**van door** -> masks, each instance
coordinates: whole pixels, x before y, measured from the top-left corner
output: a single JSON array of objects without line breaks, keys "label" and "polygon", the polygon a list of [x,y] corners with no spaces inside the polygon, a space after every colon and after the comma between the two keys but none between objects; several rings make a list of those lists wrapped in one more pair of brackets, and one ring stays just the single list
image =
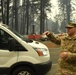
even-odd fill
[{"label": "van door", "polygon": [[[5,68],[7,65],[6,65],[7,64],[9,63],[9,61],[11,61],[13,57],[13,58],[17,56],[17,52],[14,51],[9,51],[9,44],[8,44],[9,38],[12,38],[9,34],[4,31],[2,29],[0,29],[0,67],[4,66]],[[16,62],[16,59],[13,62]],[[5,66],[4,65],[5,65]]]}]

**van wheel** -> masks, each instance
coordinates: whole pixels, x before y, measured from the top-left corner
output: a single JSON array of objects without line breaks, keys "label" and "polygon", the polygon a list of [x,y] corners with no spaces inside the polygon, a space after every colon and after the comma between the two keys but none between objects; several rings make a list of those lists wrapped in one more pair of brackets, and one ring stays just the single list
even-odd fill
[{"label": "van wheel", "polygon": [[14,71],[12,75],[35,75],[34,71],[32,69],[28,67],[20,67],[18,68]]}]

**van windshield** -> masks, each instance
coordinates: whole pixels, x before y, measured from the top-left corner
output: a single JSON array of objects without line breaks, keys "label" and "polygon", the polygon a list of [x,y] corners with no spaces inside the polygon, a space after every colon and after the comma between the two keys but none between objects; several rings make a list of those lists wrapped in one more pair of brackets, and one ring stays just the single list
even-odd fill
[{"label": "van windshield", "polygon": [[16,35],[22,39],[25,40],[28,38],[26,38],[13,29],[11,28],[7,28],[10,30]]},{"label": "van windshield", "polygon": [[33,40],[28,39],[22,35],[20,34],[16,31],[10,27],[7,28],[10,30],[16,35],[23,40],[27,42],[33,42]]}]

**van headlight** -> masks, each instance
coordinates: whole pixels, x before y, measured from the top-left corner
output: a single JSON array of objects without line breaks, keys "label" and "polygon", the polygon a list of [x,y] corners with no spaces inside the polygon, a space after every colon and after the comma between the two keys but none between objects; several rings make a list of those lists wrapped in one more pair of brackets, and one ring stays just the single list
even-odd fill
[{"label": "van headlight", "polygon": [[48,49],[42,48],[34,48],[38,54],[40,56],[44,56],[48,55],[47,50]]}]

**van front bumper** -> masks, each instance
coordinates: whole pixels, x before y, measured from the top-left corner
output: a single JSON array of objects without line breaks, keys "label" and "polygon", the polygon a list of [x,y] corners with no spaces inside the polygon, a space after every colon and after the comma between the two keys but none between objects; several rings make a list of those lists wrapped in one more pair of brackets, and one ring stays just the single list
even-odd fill
[{"label": "van front bumper", "polygon": [[52,65],[52,61],[50,59],[50,61],[38,64],[35,65],[36,69],[37,75],[41,75],[45,74],[51,69]]}]

